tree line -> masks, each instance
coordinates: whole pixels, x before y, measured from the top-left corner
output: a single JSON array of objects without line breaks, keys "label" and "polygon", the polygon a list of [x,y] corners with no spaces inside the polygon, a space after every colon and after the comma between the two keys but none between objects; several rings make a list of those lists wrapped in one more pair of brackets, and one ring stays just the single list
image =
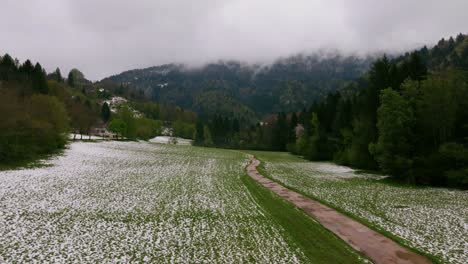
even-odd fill
[{"label": "tree line", "polygon": [[367,170],[378,170],[405,183],[468,188],[468,110],[468,75],[466,61],[460,60],[468,54],[467,37],[460,34],[456,39],[442,40],[431,50],[424,48],[398,58],[390,59],[385,56],[375,61],[367,74],[340,91],[331,93],[322,100],[299,112],[279,113],[268,117],[256,125],[240,122],[238,119],[218,116],[199,122],[196,127],[195,144],[235,148],[286,151],[303,156],[310,160],[332,160],[337,163]]},{"label": "tree line", "polygon": [[69,121],[65,104],[59,98],[60,93],[57,89],[57,85],[50,85],[45,71],[39,63],[33,65],[29,59],[22,64],[7,54],[0,58],[0,112],[2,116],[0,124],[0,163],[10,163],[33,158],[40,154],[49,153],[64,146],[67,138],[67,132],[69,128]]},{"label": "tree line", "polygon": [[0,112],[2,116],[0,124],[0,164],[13,164],[31,160],[43,155],[62,149],[66,144],[70,133],[85,135],[90,135],[94,127],[105,127],[118,134],[120,138],[133,139],[148,139],[161,134],[162,129],[165,124],[173,127],[175,135],[188,138],[193,137],[197,115],[190,111],[185,110],[177,106],[158,104],[141,100],[135,97],[112,111],[106,101],[114,96],[113,92],[85,79],[84,75],[77,69],[71,70],[65,79],[58,68],[48,75],[39,63],[33,64],[29,59],[22,63],[8,55],[0,56]]},{"label": "tree line", "polygon": [[415,52],[411,57],[408,64],[395,64],[384,58],[377,61],[372,68],[367,79],[347,90],[329,95],[325,101],[314,105],[303,114],[305,130],[304,134],[286,146],[288,150],[312,160],[333,160],[338,163],[364,169],[377,170],[409,183],[464,187],[468,187],[468,158],[467,154],[468,116],[466,111],[468,104],[468,76],[466,72],[456,69],[449,69],[428,74],[423,64],[418,62],[418,56]]}]

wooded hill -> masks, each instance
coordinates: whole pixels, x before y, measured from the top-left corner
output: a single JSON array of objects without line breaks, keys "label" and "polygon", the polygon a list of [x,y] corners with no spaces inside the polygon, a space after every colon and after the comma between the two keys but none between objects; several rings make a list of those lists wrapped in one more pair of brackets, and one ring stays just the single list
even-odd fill
[{"label": "wooded hill", "polygon": [[[370,64],[370,59],[334,57],[299,56],[281,60],[267,67],[230,62],[211,64],[198,69],[189,69],[179,65],[168,65],[126,72],[106,79],[98,83],[90,83],[78,70],[72,70],[65,80],[59,70],[47,75],[39,63],[33,65],[29,60],[21,64],[6,54],[0,60],[0,113],[6,113],[0,125],[0,161],[25,159],[63,147],[69,130],[86,132],[98,122],[110,122],[117,133],[128,138],[148,138],[158,134],[163,121],[169,121],[178,136],[193,138],[198,145],[234,148],[290,151],[312,160],[329,160],[363,169],[379,170],[406,182],[461,187],[468,187],[468,57],[468,37],[461,34],[454,38],[442,39],[432,48],[424,47],[396,58],[381,57]],[[130,101],[115,114],[110,114],[102,102],[114,95],[124,96]],[[255,122],[258,116],[277,110],[281,110],[261,122]],[[201,117],[177,105],[172,102],[198,111]],[[137,117],[132,114],[133,109],[142,113]]]},{"label": "wooded hill", "polygon": [[42,155],[51,153],[64,147],[71,132],[89,135],[94,127],[108,128],[113,132],[128,139],[148,139],[160,134],[164,121],[168,121],[166,125],[172,125],[175,135],[191,138],[194,132],[197,115],[193,112],[185,110],[177,106],[156,104],[130,94],[121,93],[117,95],[128,98],[113,113],[106,102],[116,95],[112,89],[107,89],[97,84],[88,81],[80,71],[76,69],[71,70],[67,79],[63,78],[59,69],[48,75],[39,63],[33,64],[29,59],[22,63],[7,54],[0,57],[0,111],[1,115],[0,130],[0,166],[20,164],[37,158]]},{"label": "wooded hill", "polygon": [[102,80],[103,83],[113,82],[122,86],[127,89],[143,95],[155,101],[174,104],[197,112],[202,116],[210,116],[214,113],[248,120],[252,120],[265,114],[281,111],[294,111],[310,105],[316,100],[322,98],[329,92],[338,90],[344,87],[351,81],[363,75],[369,68],[373,58],[346,57],[338,55],[298,55],[278,60],[270,65],[255,65],[246,64],[235,61],[224,61],[209,64],[199,68],[191,68],[181,65],[172,64],[136,70],[127,71],[117,75]]},{"label": "wooded hill", "polygon": [[[436,185],[447,185],[455,187],[468,187],[468,36],[460,35],[454,39],[442,40],[430,50],[426,47],[395,59],[384,56],[373,63],[368,73],[337,92],[331,92],[324,100],[317,102],[300,112],[280,113],[255,126],[247,126],[243,124],[229,126],[229,120],[217,117],[207,122],[210,140],[205,140],[201,137],[195,138],[197,144],[206,145],[210,142],[225,147],[289,151],[312,160],[333,160],[337,163],[370,170],[379,170],[386,174],[394,176],[405,182]],[[228,141],[215,135],[227,135],[238,140]],[[201,126],[197,126],[197,135],[203,133]],[[229,127],[233,129],[225,131]]]}]

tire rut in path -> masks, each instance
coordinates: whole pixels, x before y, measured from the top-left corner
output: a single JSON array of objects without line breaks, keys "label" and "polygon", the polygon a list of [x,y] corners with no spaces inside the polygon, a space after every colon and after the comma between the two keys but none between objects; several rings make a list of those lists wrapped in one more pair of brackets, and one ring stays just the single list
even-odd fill
[{"label": "tire rut in path", "polygon": [[332,232],[346,242],[353,248],[367,257],[374,263],[379,264],[422,264],[433,263],[428,259],[400,245],[379,233],[333,209],[289,189],[263,176],[257,170],[257,166],[261,163],[255,157],[251,157],[247,170],[248,175],[263,186],[267,188],[304,211],[320,223],[324,227]]}]

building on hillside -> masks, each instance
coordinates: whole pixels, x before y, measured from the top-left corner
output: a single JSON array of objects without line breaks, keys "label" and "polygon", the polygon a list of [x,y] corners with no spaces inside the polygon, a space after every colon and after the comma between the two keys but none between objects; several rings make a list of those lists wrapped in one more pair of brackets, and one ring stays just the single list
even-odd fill
[{"label": "building on hillside", "polygon": [[118,135],[112,132],[111,132],[104,127],[95,127],[94,129],[93,127],[91,134],[95,136],[101,137],[105,139],[118,139]]}]

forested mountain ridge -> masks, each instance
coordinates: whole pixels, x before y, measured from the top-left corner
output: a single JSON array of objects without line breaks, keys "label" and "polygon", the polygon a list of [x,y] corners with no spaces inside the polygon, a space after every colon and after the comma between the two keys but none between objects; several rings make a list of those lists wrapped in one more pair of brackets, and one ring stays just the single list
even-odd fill
[{"label": "forested mountain ridge", "polygon": [[105,79],[101,82],[112,82],[123,85],[127,89],[136,91],[155,101],[177,104],[183,107],[197,111],[202,115],[209,115],[215,112],[225,115],[232,114],[237,117],[249,117],[255,113],[264,114],[281,111],[290,111],[299,110],[324,96],[329,92],[341,89],[351,81],[361,76],[368,70],[373,58],[346,57],[339,55],[299,55],[280,59],[269,65],[247,64],[236,61],[222,61],[215,63],[211,63],[199,68],[190,68],[183,65],[169,64],[143,69],[127,71]]},{"label": "forested mountain ridge", "polygon": [[[378,170],[406,182],[422,184],[451,186],[464,188],[468,187],[468,99],[468,36],[460,34],[455,39],[441,40],[432,48],[425,47],[392,59],[384,55],[373,62],[367,72],[341,89],[329,91],[321,100],[314,101],[300,111],[282,111],[271,115],[254,125],[241,119],[227,115],[212,113],[214,117],[198,119],[193,142],[198,145],[232,148],[288,151],[311,160],[332,160],[337,163],[363,169]],[[298,95],[294,95],[295,100],[303,99]]]},{"label": "forested mountain ridge", "polygon": [[[455,37],[450,37],[447,39],[443,38],[435,45],[431,49],[426,46],[416,51],[421,58],[424,64],[426,64],[429,70],[434,71],[444,70],[448,68],[459,68],[468,69],[468,39],[467,35],[460,34]],[[401,62],[408,58],[412,54],[407,53],[394,60],[397,62]]]},{"label": "forested mountain ridge", "polygon": [[[179,64],[168,64],[142,69],[131,70],[103,79],[101,83],[111,83],[115,85],[121,85],[126,91],[142,95],[148,99],[166,104],[172,104],[196,111],[203,116],[208,116],[215,112],[224,115],[229,115],[249,119],[255,119],[269,113],[296,111],[309,106],[314,102],[325,98],[328,93],[337,91],[347,86],[351,82],[366,74],[375,58],[370,56],[365,58],[337,55],[319,55],[298,55],[280,59],[271,64],[266,65],[241,63],[237,61],[220,61],[216,63],[211,63],[198,68],[192,68]],[[416,51],[422,61],[427,67],[429,71],[436,71],[448,68],[468,67],[468,39],[461,34],[454,38],[442,39],[431,48],[424,47]],[[393,59],[397,64],[402,63],[411,55],[407,53]]]},{"label": "forested mountain ridge", "polygon": [[[384,56],[373,63],[368,73],[341,90],[329,93],[324,100],[314,103],[308,108],[300,112],[280,113],[266,122],[254,127],[244,127],[237,134],[231,131],[222,133],[238,135],[240,143],[222,141],[216,128],[220,122],[215,119],[207,123],[211,126],[210,135],[216,144],[245,148],[273,149],[282,151],[287,150],[311,160],[332,160],[338,163],[364,169],[377,170],[406,182],[422,184],[441,185],[468,188],[468,111],[468,36],[460,34],[454,39],[442,40],[431,49],[423,48],[393,59]],[[200,138],[195,138],[195,143],[200,142]]]}]

